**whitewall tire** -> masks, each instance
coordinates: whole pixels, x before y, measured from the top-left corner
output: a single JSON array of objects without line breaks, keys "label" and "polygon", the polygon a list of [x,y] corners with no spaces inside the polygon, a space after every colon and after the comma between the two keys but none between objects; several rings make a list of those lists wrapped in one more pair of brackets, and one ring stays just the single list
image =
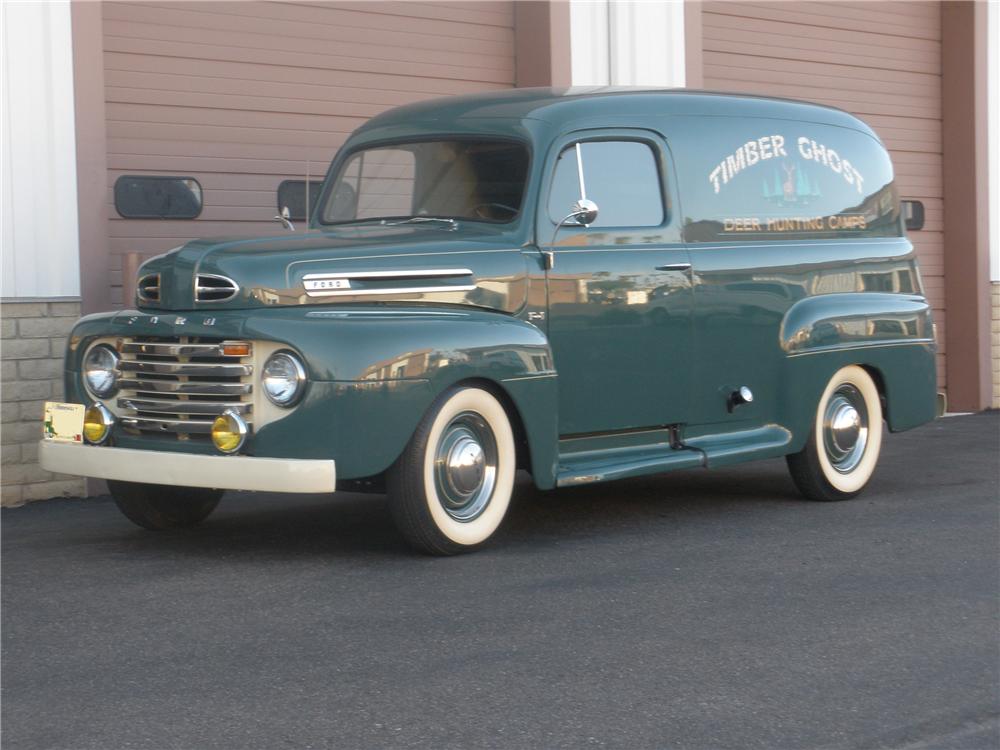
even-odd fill
[{"label": "whitewall tire", "polygon": [[811,432],[803,450],[787,457],[790,472],[799,491],[809,499],[828,501],[848,499],[857,495],[870,480],[879,458],[883,432],[883,418],[880,395],[872,377],[861,366],[851,365],[840,369],[834,374],[820,398]]},{"label": "whitewall tire", "polygon": [[423,419],[400,457],[386,475],[390,511],[399,530],[413,547],[428,554],[446,555],[471,550],[488,540],[498,528],[507,511],[512,494],[516,469],[516,452],[514,435],[506,410],[493,394],[478,387],[458,387],[448,391],[437,399]]}]

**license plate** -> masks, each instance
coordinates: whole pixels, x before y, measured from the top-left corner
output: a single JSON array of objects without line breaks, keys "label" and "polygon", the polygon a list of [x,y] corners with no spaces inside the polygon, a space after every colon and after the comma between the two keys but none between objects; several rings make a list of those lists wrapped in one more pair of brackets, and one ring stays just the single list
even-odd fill
[{"label": "license plate", "polygon": [[43,436],[47,440],[81,443],[83,442],[83,431],[85,407],[79,404],[56,402],[46,402],[44,408]]}]

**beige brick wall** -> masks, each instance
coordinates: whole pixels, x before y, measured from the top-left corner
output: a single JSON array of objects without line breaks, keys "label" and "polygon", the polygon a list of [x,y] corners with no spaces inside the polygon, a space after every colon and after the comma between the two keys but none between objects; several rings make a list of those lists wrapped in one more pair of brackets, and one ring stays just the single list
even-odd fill
[{"label": "beige brick wall", "polygon": [[40,438],[43,405],[46,400],[60,400],[63,396],[62,369],[66,337],[80,313],[80,302],[57,300],[0,300],[0,368],[0,393],[2,460],[0,471],[1,505],[16,506],[29,501],[60,496],[84,496],[85,490],[84,479],[44,471],[37,465],[37,442]]},{"label": "beige brick wall", "polygon": [[992,309],[991,332],[992,374],[992,408],[1000,408],[1000,282],[993,282],[991,290]]}]

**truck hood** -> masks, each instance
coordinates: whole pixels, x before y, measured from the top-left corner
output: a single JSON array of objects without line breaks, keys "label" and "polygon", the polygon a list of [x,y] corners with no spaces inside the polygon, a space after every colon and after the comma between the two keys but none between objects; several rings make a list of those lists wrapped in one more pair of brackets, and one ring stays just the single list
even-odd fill
[{"label": "truck hood", "polygon": [[279,305],[316,305],[383,302],[432,302],[475,306],[515,313],[525,304],[527,289],[526,260],[508,234],[498,234],[495,227],[463,227],[457,231],[425,225],[391,226],[361,224],[322,232],[314,231],[293,236],[256,238],[221,238],[196,240],[148,261],[140,268],[138,307],[145,310],[173,310],[200,311],[255,308]]}]

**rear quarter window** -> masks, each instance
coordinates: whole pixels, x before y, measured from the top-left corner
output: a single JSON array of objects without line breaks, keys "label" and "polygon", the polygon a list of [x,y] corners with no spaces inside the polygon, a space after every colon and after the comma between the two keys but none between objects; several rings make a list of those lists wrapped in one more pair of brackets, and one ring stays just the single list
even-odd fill
[{"label": "rear quarter window", "polygon": [[685,240],[695,242],[878,237],[898,236],[902,233],[899,202],[888,154],[878,142],[864,133],[844,128],[795,121],[717,118],[700,121],[687,137],[691,142],[673,145],[681,175]]}]

